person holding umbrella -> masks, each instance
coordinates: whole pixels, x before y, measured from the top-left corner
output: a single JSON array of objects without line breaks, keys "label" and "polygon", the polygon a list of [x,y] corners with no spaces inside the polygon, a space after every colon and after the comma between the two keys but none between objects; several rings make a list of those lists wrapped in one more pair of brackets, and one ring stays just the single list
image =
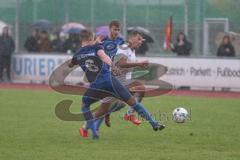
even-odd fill
[{"label": "person holding umbrella", "polygon": [[71,22],[69,23],[68,23],[62,26],[62,32],[69,35],[68,39],[63,43],[63,51],[69,54],[74,53],[80,48],[80,41],[79,37],[80,33],[84,28],[85,30],[85,26],[79,23]]},{"label": "person holding umbrella", "polygon": [[32,36],[29,36],[26,40],[24,45],[25,49],[29,52],[39,52],[40,50],[39,51],[40,38],[39,29],[35,28],[37,29],[33,29],[31,35]]},{"label": "person holding umbrella", "polygon": [[69,33],[69,38],[64,42],[63,47],[63,51],[69,54],[74,53],[80,48],[80,43],[79,34],[75,33]]},{"label": "person holding umbrella", "polygon": [[40,41],[39,48],[40,52],[51,52],[51,45],[48,32],[46,31],[41,31],[40,36]]}]

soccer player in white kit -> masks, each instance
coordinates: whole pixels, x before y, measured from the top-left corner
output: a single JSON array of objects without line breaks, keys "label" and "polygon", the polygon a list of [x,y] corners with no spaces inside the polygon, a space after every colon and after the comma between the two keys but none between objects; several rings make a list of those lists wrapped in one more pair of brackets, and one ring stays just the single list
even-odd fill
[{"label": "soccer player in white kit", "polygon": [[[135,49],[141,46],[141,45],[144,40],[141,35],[137,32],[133,32],[128,35],[128,44],[126,44],[120,45],[114,58],[114,61],[115,65],[122,69],[122,73],[118,76],[117,75],[118,80],[120,80],[122,84],[129,87],[133,83],[132,76],[132,72],[134,68],[139,67],[145,67],[149,64],[147,60],[141,62],[137,62],[136,60]],[[136,118],[134,112],[134,111],[130,106],[127,112],[124,116],[124,119],[132,122],[137,125],[141,125],[141,121]],[[125,106],[124,102],[119,101],[113,105],[111,110],[113,110],[111,112],[118,110]],[[135,93],[135,96],[137,101],[141,101],[142,97],[141,93]],[[110,98],[106,98],[105,101],[110,101],[111,103],[110,99],[114,99],[112,97]],[[141,86],[142,90],[144,90],[144,86]],[[138,88],[140,87],[139,85]]]}]

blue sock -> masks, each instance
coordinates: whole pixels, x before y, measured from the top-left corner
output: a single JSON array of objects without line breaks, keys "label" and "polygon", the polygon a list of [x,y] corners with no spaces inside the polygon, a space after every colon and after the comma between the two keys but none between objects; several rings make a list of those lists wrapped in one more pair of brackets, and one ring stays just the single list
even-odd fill
[{"label": "blue sock", "polygon": [[93,115],[91,111],[90,110],[90,105],[86,104],[85,103],[82,107],[81,111],[83,112],[84,117],[86,121],[93,120]]},{"label": "blue sock", "polygon": [[144,106],[140,103],[136,103],[133,107],[133,108],[137,113],[148,121],[150,122],[150,123],[153,127],[157,125],[158,124],[156,120],[153,119],[153,118]]},{"label": "blue sock", "polygon": [[96,128],[98,131],[104,119],[104,117],[102,117],[98,119],[96,121],[95,119]]},{"label": "blue sock", "polygon": [[96,137],[98,136],[98,132],[97,132],[95,123],[93,122],[95,122],[93,118],[93,116],[90,110],[90,106],[86,104],[84,104],[82,108],[82,111],[85,119],[87,123],[86,124],[86,129],[91,129],[93,136],[97,136]]}]

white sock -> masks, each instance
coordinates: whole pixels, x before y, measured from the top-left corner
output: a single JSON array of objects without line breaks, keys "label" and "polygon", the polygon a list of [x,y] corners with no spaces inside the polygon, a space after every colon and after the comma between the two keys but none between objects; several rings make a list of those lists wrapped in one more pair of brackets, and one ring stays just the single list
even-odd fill
[{"label": "white sock", "polygon": [[133,111],[135,110],[131,107],[130,106],[127,112],[127,115],[133,115],[135,111]]}]

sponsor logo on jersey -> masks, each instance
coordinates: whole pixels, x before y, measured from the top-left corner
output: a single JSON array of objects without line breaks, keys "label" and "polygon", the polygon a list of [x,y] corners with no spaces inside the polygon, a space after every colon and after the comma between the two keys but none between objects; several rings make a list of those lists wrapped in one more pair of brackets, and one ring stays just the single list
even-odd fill
[{"label": "sponsor logo on jersey", "polygon": [[118,46],[114,43],[110,42],[106,44],[104,48],[104,49],[106,52],[110,52],[116,49],[117,47]]}]

